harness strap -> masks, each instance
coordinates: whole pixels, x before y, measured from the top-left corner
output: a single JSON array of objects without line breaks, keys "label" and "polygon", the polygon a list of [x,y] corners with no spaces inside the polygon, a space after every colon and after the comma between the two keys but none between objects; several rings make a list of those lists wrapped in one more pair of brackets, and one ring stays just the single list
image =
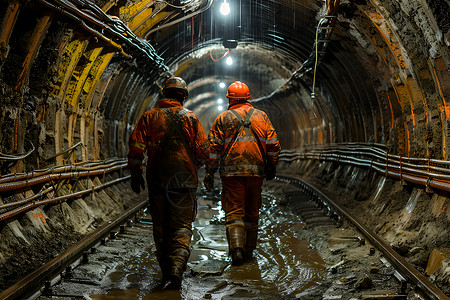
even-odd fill
[{"label": "harness strap", "polygon": [[[172,125],[172,132],[176,134],[181,138],[183,145],[188,153],[192,163],[195,164],[194,158],[190,144],[185,131],[183,130],[184,126],[184,122],[182,120],[182,116],[186,113],[185,109],[180,110],[179,114],[175,114],[170,108],[161,108],[162,111],[170,121],[176,125]],[[168,137],[171,134],[165,133],[165,137]],[[168,139],[167,138],[164,140],[166,141]]]},{"label": "harness strap", "polygon": [[234,110],[231,110],[235,115],[238,119],[240,119],[243,124],[244,128],[248,128],[249,129],[251,134],[255,139],[263,159],[264,163],[266,163],[266,157],[264,149],[258,136],[251,125],[250,118],[254,110],[254,108],[251,108],[244,121],[241,116]]},{"label": "harness strap", "polygon": [[240,126],[231,140],[228,144],[222,155],[223,160],[228,154],[237,137],[244,128],[245,127],[249,127],[251,122],[249,121],[252,114],[255,108],[251,108],[247,114],[245,120],[234,110],[232,109],[229,110],[238,118],[240,125]]}]

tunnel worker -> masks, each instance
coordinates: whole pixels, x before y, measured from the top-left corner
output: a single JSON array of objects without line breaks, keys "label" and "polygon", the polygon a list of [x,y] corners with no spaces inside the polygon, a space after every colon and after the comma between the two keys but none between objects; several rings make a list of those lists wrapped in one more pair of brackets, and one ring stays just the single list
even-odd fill
[{"label": "tunnel worker", "polygon": [[129,140],[128,166],[131,174],[131,186],[134,192],[138,193],[145,187],[144,183],[142,163],[145,151],[147,151],[147,162],[146,175],[149,193],[149,206],[153,224],[153,235],[156,246],[156,254],[162,273],[162,285],[172,288],[180,288],[183,273],[190,254],[190,244],[192,233],[192,224],[196,215],[196,191],[198,183],[197,169],[207,162],[209,154],[209,142],[197,116],[191,111],[182,106],[188,95],[187,85],[181,77],[171,77],[164,84],[162,91],[165,98],[158,102],[158,107],[148,111],[141,116]]},{"label": "tunnel worker", "polygon": [[254,108],[248,100],[250,95],[248,86],[240,81],[236,81],[229,86],[226,96],[229,100],[228,110],[220,114],[213,123],[208,136],[211,147],[211,153],[206,168],[207,173],[204,179],[206,189],[212,189],[214,185],[214,174],[219,167],[222,184],[222,204],[225,210],[226,232],[228,243],[233,265],[240,265],[243,261],[251,259],[257,243],[258,223],[263,179],[272,180],[275,176],[279,153],[281,149],[275,129],[265,112]]}]

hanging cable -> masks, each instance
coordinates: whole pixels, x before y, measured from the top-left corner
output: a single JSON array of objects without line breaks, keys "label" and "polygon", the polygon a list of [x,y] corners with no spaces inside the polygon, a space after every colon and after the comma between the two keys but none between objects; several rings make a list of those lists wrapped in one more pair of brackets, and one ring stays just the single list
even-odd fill
[{"label": "hanging cable", "polygon": [[212,51],[210,51],[210,57],[214,62],[218,62],[219,61],[228,55],[230,51],[230,49],[227,49],[227,51],[223,56],[218,59],[214,59],[212,55]]},{"label": "hanging cable", "polygon": [[168,72],[169,68],[164,63],[164,59],[159,56],[154,48],[148,41],[138,37],[118,18],[113,16],[109,16],[102,11],[99,7],[94,4],[84,0],[47,0],[53,2],[51,3],[46,0],[39,0],[43,3],[61,12],[62,11],[67,13],[70,17],[81,20],[81,21],[85,26],[84,21],[86,21],[101,28],[103,33],[99,36],[117,48],[117,46],[123,55],[124,53],[120,45],[118,45],[111,39],[104,37],[103,30],[105,30],[114,36],[114,38],[119,40],[128,46],[137,50],[137,54],[142,54],[153,62],[156,67],[164,72]]},{"label": "hanging cable", "polygon": [[162,0],[158,0],[155,2],[160,2],[164,3],[169,6],[174,8],[181,9],[182,9],[188,6],[194,2],[196,0],[193,0],[186,4],[181,6],[177,6],[167,2],[168,1]]},{"label": "hanging cable", "polygon": [[319,28],[321,25],[323,20],[325,20],[323,17],[319,22],[316,29],[315,40],[315,59],[313,71],[313,80],[311,97],[312,111],[311,119],[313,119],[317,118],[317,116],[314,110],[315,92],[315,88],[316,74],[318,62],[318,38]]},{"label": "hanging cable", "polygon": [[14,155],[4,154],[0,152],[0,161],[16,161],[21,160],[27,157],[33,152],[35,151],[35,147],[33,143],[32,142],[28,140],[28,141],[31,145],[31,147],[32,149],[25,153],[17,154],[19,155]]},{"label": "hanging cable", "polygon": [[148,39],[149,35],[153,33],[154,32],[173,25],[197,15],[205,11],[210,8],[214,0],[208,0],[208,3],[204,6],[206,7],[202,8],[198,11],[194,12],[190,14],[180,18],[168,23],[164,24],[153,29],[149,31],[146,35],[146,39]]}]

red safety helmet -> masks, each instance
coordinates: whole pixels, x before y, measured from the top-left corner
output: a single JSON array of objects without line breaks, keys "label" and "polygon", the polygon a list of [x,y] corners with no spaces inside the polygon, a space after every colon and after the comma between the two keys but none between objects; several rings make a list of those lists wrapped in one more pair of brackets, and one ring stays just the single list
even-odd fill
[{"label": "red safety helmet", "polygon": [[167,79],[162,90],[163,95],[166,96],[173,90],[181,92],[183,94],[184,98],[183,100],[187,98],[188,96],[188,91],[186,83],[182,78],[178,77],[172,77],[168,79]]},{"label": "red safety helmet", "polygon": [[246,100],[250,98],[249,88],[246,84],[239,81],[234,81],[229,87],[227,92],[226,97],[230,99],[246,99]]}]

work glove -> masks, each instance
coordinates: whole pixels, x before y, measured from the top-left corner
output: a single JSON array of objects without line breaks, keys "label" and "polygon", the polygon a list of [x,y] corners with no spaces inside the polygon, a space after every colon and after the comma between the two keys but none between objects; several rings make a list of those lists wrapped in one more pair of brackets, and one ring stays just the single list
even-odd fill
[{"label": "work glove", "polygon": [[275,178],[276,174],[276,168],[273,166],[268,165],[266,166],[265,179],[267,180],[271,180]]},{"label": "work glove", "polygon": [[208,172],[205,176],[203,181],[206,189],[208,190],[212,190],[214,187],[214,175],[209,173]]},{"label": "work glove", "polygon": [[145,190],[145,181],[141,173],[138,175],[133,176],[132,175],[130,184],[132,189],[135,193],[140,194],[140,189]]}]

